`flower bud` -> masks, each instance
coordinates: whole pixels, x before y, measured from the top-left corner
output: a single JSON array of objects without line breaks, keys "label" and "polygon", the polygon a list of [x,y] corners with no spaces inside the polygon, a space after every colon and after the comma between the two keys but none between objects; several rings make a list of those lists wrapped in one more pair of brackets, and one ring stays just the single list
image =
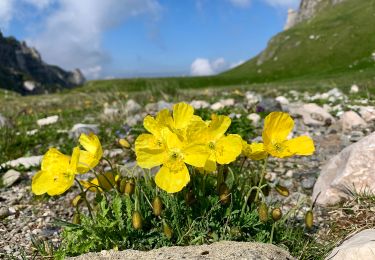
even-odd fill
[{"label": "flower bud", "polygon": [[268,207],[266,203],[262,202],[261,202],[258,208],[258,212],[259,218],[261,222],[266,222],[268,219]]},{"label": "flower bud", "polygon": [[128,179],[122,179],[120,183],[120,192],[123,193],[130,195],[132,195],[134,193],[135,187],[134,180],[132,179],[126,180]]},{"label": "flower bud", "polygon": [[305,216],[305,225],[307,229],[311,229],[313,226],[313,213],[310,209],[309,212],[308,210]]},{"label": "flower bud", "polygon": [[142,218],[141,214],[137,211],[134,211],[132,215],[132,222],[133,228],[137,230],[142,229]]},{"label": "flower bud", "polygon": [[285,187],[280,185],[276,185],[275,189],[281,196],[288,197],[289,195],[289,190]]},{"label": "flower bud", "polygon": [[131,146],[129,142],[125,139],[119,139],[118,143],[120,143],[118,144],[124,148],[129,149]]},{"label": "flower bud", "polygon": [[272,217],[273,220],[276,221],[280,220],[282,216],[282,212],[280,208],[274,208],[271,213]]},{"label": "flower bud", "polygon": [[171,239],[173,236],[173,231],[170,226],[166,223],[164,221],[163,226],[163,232],[165,236],[169,239]]},{"label": "flower bud", "polygon": [[76,212],[76,213],[73,214],[73,216],[72,223],[75,224],[80,224],[81,223],[80,214]]},{"label": "flower bud", "polygon": [[81,195],[78,195],[75,197],[74,198],[71,202],[74,207],[76,207],[82,202],[82,198]]},{"label": "flower bud", "polygon": [[153,201],[152,204],[153,208],[153,212],[155,216],[160,216],[162,211],[163,205],[163,203],[160,197],[158,196],[156,196]]},{"label": "flower bud", "polygon": [[196,199],[194,194],[192,190],[190,190],[186,192],[185,196],[185,200],[186,204],[190,206],[195,203]]},{"label": "flower bud", "polygon": [[227,185],[223,182],[222,184],[221,182],[219,189],[219,193],[220,201],[222,205],[227,205],[230,201],[230,191]]}]

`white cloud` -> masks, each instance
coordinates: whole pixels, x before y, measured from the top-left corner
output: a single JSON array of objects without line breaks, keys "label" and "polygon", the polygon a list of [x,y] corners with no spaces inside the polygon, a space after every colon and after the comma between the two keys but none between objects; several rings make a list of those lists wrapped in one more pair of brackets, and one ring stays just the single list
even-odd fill
[{"label": "white cloud", "polygon": [[44,21],[41,31],[36,33],[29,41],[29,44],[36,47],[41,53],[44,60],[49,63],[59,65],[66,69],[80,68],[87,73],[86,77],[98,77],[101,71],[101,67],[111,59],[110,55],[106,53],[102,46],[102,39],[104,32],[121,24],[128,18],[144,14],[148,14],[155,20],[159,18],[161,7],[156,0],[62,0],[58,0],[57,9],[48,15]]},{"label": "white cloud", "polygon": [[225,59],[221,57],[214,60],[209,61],[211,60],[204,58],[199,58],[195,59],[191,65],[191,75],[194,76],[204,76],[217,74],[226,70],[242,64],[245,61],[241,61],[230,63],[228,63]]},{"label": "white cloud", "polygon": [[284,7],[288,8],[291,7],[296,8],[298,7],[301,0],[262,0],[264,1],[270,5],[276,7]]},{"label": "white cloud", "polygon": [[243,60],[242,60],[235,62],[231,63],[229,67],[230,69],[241,65],[246,61]]},{"label": "white cloud", "polygon": [[196,76],[212,75],[215,74],[215,73],[209,60],[208,59],[200,58],[196,58],[191,65],[191,75]]},{"label": "white cloud", "polygon": [[250,6],[251,2],[251,0],[229,0],[234,6],[243,8],[248,7]]},{"label": "white cloud", "polygon": [[13,0],[0,0],[0,29],[8,28],[7,27],[12,18],[14,10],[13,9]]},{"label": "white cloud", "polygon": [[82,69],[82,73],[88,78],[93,79],[98,79],[101,75],[102,70],[102,66],[99,65],[91,67]]}]

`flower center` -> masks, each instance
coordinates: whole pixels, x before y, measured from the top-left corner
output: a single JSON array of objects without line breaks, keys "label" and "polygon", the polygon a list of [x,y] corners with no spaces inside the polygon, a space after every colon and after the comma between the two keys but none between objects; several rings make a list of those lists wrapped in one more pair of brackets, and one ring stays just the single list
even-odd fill
[{"label": "flower center", "polygon": [[210,141],[208,145],[209,149],[214,150],[215,150],[216,145],[215,144],[215,143],[211,141],[211,143]]},{"label": "flower center", "polygon": [[273,145],[276,151],[278,152],[282,152],[284,149],[283,145],[280,143],[274,143]]}]

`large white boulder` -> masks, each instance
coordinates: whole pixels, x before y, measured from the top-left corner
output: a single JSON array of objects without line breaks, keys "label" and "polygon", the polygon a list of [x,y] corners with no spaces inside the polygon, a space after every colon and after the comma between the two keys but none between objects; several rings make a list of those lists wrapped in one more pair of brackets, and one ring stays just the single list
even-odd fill
[{"label": "large white boulder", "polygon": [[345,241],[339,246],[333,249],[332,253],[325,259],[334,260],[371,260],[375,259],[375,229],[368,229],[364,230]]},{"label": "large white boulder", "polygon": [[314,103],[310,103],[301,105],[296,104],[290,105],[289,108],[290,113],[295,116],[302,116],[304,124],[309,125],[316,126],[329,125],[335,122],[335,120],[331,114],[329,113],[323,108]]},{"label": "large white boulder", "polygon": [[356,128],[366,127],[367,124],[366,123],[364,119],[359,116],[356,112],[352,111],[348,111],[344,112],[340,120],[341,120],[342,126],[343,131],[346,132],[350,131]]},{"label": "large white boulder", "polygon": [[375,131],[374,133],[347,147],[327,162],[323,167],[319,177],[314,187],[313,194],[313,200],[317,199],[317,203],[323,206],[333,205],[339,202],[343,199],[349,198],[351,196],[347,193],[347,189],[361,191],[375,192]]}]

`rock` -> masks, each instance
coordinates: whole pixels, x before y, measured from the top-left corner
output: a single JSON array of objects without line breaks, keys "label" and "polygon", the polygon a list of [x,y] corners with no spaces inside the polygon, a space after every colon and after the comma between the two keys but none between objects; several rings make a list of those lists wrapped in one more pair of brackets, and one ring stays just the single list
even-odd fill
[{"label": "rock", "polygon": [[157,110],[159,111],[164,109],[168,109],[171,110],[173,106],[173,104],[165,101],[163,100],[161,100],[157,102]]},{"label": "rock", "polygon": [[277,101],[282,105],[287,105],[289,104],[289,100],[285,97],[283,96],[279,96],[274,99]]},{"label": "rock", "polygon": [[274,99],[270,98],[263,98],[259,103],[256,108],[256,112],[269,112],[278,111],[282,111],[282,108],[280,103]]},{"label": "rock", "polygon": [[258,95],[252,92],[248,91],[245,93],[245,97],[247,101],[248,105],[252,106],[253,105],[257,104],[261,99],[262,98]]},{"label": "rock", "polygon": [[233,106],[235,104],[235,100],[232,98],[228,98],[230,99],[223,99],[213,104],[212,104],[210,108],[215,111],[216,111],[223,108],[230,106]]},{"label": "rock", "polygon": [[302,116],[305,125],[314,126],[330,125],[335,122],[335,120],[331,114],[330,114],[325,110],[321,107],[314,103],[311,103],[307,104],[303,104],[302,106],[298,104],[294,104],[289,106],[289,110],[292,115],[295,116]]},{"label": "rock", "polygon": [[41,85],[37,82],[33,81],[25,81],[24,80],[23,85],[24,90],[31,92],[33,91]]},{"label": "rock", "polygon": [[156,103],[148,103],[147,105],[146,103],[145,110],[148,114],[149,113],[156,112],[158,109],[158,107]]},{"label": "rock", "polygon": [[210,105],[207,101],[201,100],[194,100],[189,104],[195,108],[193,109],[200,109],[209,107]]},{"label": "rock", "polygon": [[0,128],[2,128],[8,125],[8,120],[0,114]]},{"label": "rock", "polygon": [[2,182],[5,187],[9,187],[11,186],[20,179],[21,175],[21,173],[15,170],[11,169],[10,168],[2,177]]},{"label": "rock", "polygon": [[130,126],[134,126],[139,123],[142,122],[143,119],[141,115],[137,114],[133,115],[135,116],[128,116],[126,119],[125,123]]},{"label": "rock", "polygon": [[59,117],[58,115],[53,115],[55,116],[51,116],[41,119],[37,120],[37,123],[39,127],[41,127],[47,125],[54,124],[58,121]]},{"label": "rock", "polygon": [[0,208],[0,219],[3,219],[11,215],[11,213],[7,207],[3,206],[1,207]]},{"label": "rock", "polygon": [[352,111],[347,111],[342,115],[341,120],[342,128],[344,132],[350,131],[353,129],[354,129],[362,127],[366,127],[367,124],[366,123],[356,112]]},{"label": "rock", "polygon": [[354,84],[354,85],[351,86],[350,93],[353,94],[360,92],[359,91],[359,87],[358,86]]},{"label": "rock", "polygon": [[79,138],[79,136],[83,133],[88,134],[92,133],[97,134],[99,133],[99,130],[98,125],[94,124],[84,124],[78,123],[80,124],[75,124],[72,128],[69,133],[69,136],[72,138]]},{"label": "rock", "polygon": [[248,242],[220,241],[222,242],[216,242],[210,245],[190,246],[179,247],[175,246],[171,247],[165,247],[149,251],[139,251],[135,250],[115,251],[116,250],[103,251],[99,253],[90,253],[76,257],[70,258],[71,260],[75,259],[76,260],[122,259],[147,260],[151,259],[155,260],[174,259],[196,259],[235,260],[239,259],[256,260],[265,260],[269,259],[280,260],[294,259],[288,252],[283,249],[271,244]]},{"label": "rock", "polygon": [[350,197],[346,189],[356,190],[358,192],[362,191],[371,192],[375,192],[375,139],[375,132],[356,143],[355,143],[347,147],[338,154],[332,158],[323,166],[319,177],[315,184],[313,192],[313,199],[314,201],[320,192],[317,203],[324,206],[336,204],[342,200]]},{"label": "rock", "polygon": [[311,189],[313,188],[316,181],[316,178],[312,176],[310,176],[308,177],[303,179],[301,183],[302,188],[307,189]]},{"label": "rock", "polygon": [[9,161],[1,165],[1,167],[7,167],[16,168],[22,166],[26,169],[28,169],[32,167],[38,167],[40,164],[43,157],[42,155],[40,156],[38,156],[22,157],[15,160]]},{"label": "rock", "polygon": [[140,111],[142,108],[137,102],[132,99],[130,99],[126,102],[125,106],[125,110],[127,114],[134,114]]},{"label": "rock", "polygon": [[261,119],[260,115],[256,113],[252,113],[248,115],[247,118],[248,119],[252,121],[254,125],[258,125]]},{"label": "rock", "polygon": [[80,69],[76,68],[78,69],[74,69],[69,76],[69,81],[73,84],[78,86],[84,84],[85,82],[86,81],[84,76],[80,70]]},{"label": "rock", "polygon": [[49,65],[42,60],[38,51],[34,48],[29,47],[25,42],[20,42],[13,37],[4,37],[0,33],[0,66],[1,70],[0,73],[2,77],[1,82],[8,82],[2,86],[8,89],[23,94],[39,94],[47,92],[51,92],[65,88],[69,88],[80,85],[84,82],[84,76],[77,70],[72,72],[66,71],[56,66]]},{"label": "rock", "polygon": [[325,259],[336,260],[348,260],[357,259],[366,260],[370,260],[374,259],[375,242],[374,237],[375,239],[375,229],[368,229],[360,232],[350,238],[346,240],[339,246],[333,249],[330,255]]},{"label": "rock", "polygon": [[106,104],[105,102],[104,106],[104,110],[103,112],[104,116],[111,118],[112,118],[116,117],[120,115],[120,110],[118,108],[114,107],[110,107],[107,102]]},{"label": "rock", "polygon": [[350,134],[350,138],[348,139],[352,142],[357,142],[363,138],[364,134],[362,131],[352,131]]},{"label": "rock", "polygon": [[[374,121],[375,121],[375,107],[369,106],[361,106],[359,110],[359,113],[364,120],[368,123]],[[1,118],[0,120],[1,121]],[[1,123],[0,124],[1,126]]]},{"label": "rock", "polygon": [[216,111],[225,107],[219,102],[217,102],[213,104],[209,107],[213,110]]}]

